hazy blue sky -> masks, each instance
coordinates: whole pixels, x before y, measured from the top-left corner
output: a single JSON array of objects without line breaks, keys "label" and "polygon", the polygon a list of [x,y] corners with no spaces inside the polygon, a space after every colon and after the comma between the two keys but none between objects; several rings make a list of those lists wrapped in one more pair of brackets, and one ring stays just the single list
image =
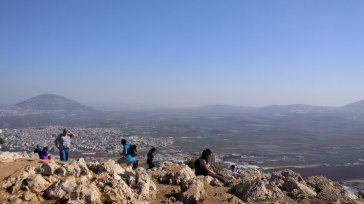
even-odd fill
[{"label": "hazy blue sky", "polygon": [[50,93],[59,94],[87,104],[106,103],[132,103],[177,106],[188,106],[212,104],[248,105],[259,106],[274,104],[302,103],[316,105],[332,105],[337,106],[364,99],[364,1],[304,0],[299,1],[243,0],[214,1],[192,0],[144,0],[112,1],[70,0],[60,1],[0,0],[0,103],[14,103],[39,94]]}]

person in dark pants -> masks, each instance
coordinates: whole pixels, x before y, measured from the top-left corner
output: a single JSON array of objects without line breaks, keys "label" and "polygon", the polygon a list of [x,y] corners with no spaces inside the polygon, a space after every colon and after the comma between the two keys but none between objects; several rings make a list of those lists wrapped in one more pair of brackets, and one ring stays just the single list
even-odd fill
[{"label": "person in dark pants", "polygon": [[60,151],[60,160],[63,161],[68,161],[68,153],[70,148],[70,144],[71,138],[75,136],[76,135],[67,129],[64,129],[62,134],[58,135],[55,141],[55,145]]},{"label": "person in dark pants", "polygon": [[153,161],[154,159],[154,153],[158,150],[154,147],[153,146],[149,152],[148,151],[147,159],[147,163],[149,167],[149,169],[156,167],[156,166]]}]

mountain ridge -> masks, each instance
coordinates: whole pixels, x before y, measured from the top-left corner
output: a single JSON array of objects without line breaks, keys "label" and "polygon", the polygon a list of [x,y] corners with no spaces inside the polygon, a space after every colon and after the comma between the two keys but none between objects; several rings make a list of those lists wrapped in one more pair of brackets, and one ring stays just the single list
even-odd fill
[{"label": "mountain ridge", "polygon": [[363,110],[364,112],[364,100],[361,100],[359,101],[345,105],[346,106],[342,106],[342,108],[347,109]]},{"label": "mountain ridge", "polygon": [[[261,107],[232,105],[217,104],[201,106],[185,108],[165,108],[168,109],[199,109],[205,111],[213,110],[222,111],[250,111],[254,110],[265,111],[292,111],[290,110],[307,111],[311,112],[314,111],[343,110],[364,110],[364,99],[359,101],[342,106],[321,106],[302,104],[275,105],[270,105]],[[91,111],[96,109],[87,106],[82,104],[74,100],[59,95],[53,94],[41,94],[16,104],[15,107],[38,110],[49,110],[82,111]],[[140,107],[136,109],[142,110],[144,108]],[[163,109],[161,106],[159,109]],[[111,110],[110,106],[108,109]]]},{"label": "mountain ridge", "polygon": [[94,109],[90,107],[83,105],[82,104],[70,99],[63,96],[58,95],[54,94],[43,94],[31,98],[16,104],[15,106],[18,107],[26,109],[39,110],[52,110],[73,111],[94,111]]}]

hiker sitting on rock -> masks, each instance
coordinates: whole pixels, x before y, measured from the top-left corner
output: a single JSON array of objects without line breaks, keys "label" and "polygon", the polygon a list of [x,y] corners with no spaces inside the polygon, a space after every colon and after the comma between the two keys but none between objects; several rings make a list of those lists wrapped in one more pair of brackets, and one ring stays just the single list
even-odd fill
[{"label": "hiker sitting on rock", "polygon": [[216,178],[225,183],[225,179],[224,179],[223,175],[219,174],[214,171],[209,163],[210,157],[212,155],[212,151],[210,149],[207,149],[203,150],[201,157],[195,161],[195,172],[196,176],[202,175],[206,176],[210,176],[214,178]]},{"label": "hiker sitting on rock", "polygon": [[50,157],[48,153],[48,147],[46,147],[48,146],[44,147],[40,154],[40,158],[43,160],[50,160]]},{"label": "hiker sitting on rock", "polygon": [[234,173],[238,173],[238,170],[235,165],[231,165],[230,168],[231,172]]}]

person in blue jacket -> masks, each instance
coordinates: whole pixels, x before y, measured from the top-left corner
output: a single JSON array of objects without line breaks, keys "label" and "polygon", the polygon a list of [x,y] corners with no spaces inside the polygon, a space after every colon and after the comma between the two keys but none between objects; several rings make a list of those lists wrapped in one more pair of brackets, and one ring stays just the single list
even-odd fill
[{"label": "person in blue jacket", "polygon": [[[135,169],[138,167],[138,160],[136,160],[137,150],[137,146],[135,145],[128,144],[126,140],[124,139],[121,140],[122,148],[122,152],[120,153],[122,157],[122,159],[126,160],[128,164],[129,165],[127,166],[132,165],[132,168]],[[119,162],[122,163],[124,162]]]}]

